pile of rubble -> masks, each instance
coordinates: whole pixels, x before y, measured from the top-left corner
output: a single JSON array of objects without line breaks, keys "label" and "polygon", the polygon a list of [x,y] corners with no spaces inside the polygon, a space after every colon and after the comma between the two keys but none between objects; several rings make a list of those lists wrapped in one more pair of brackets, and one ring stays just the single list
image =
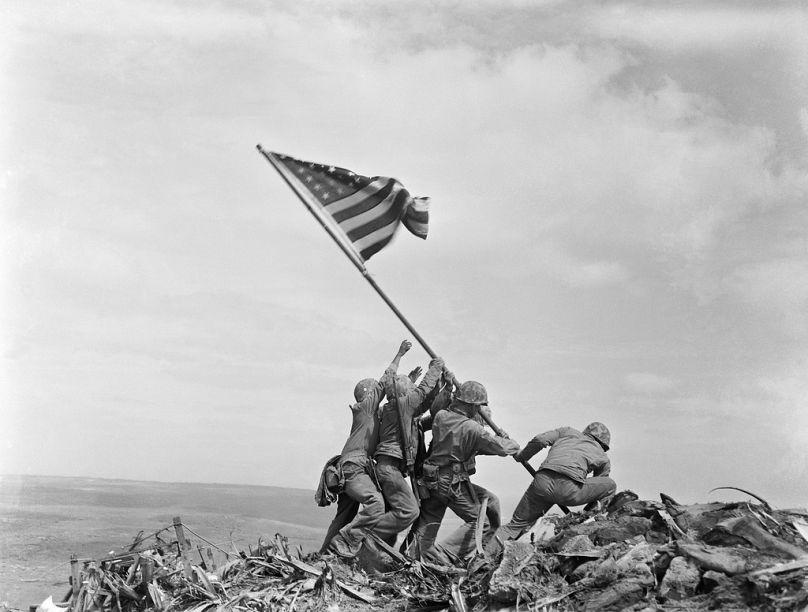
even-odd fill
[{"label": "pile of rubble", "polygon": [[772,509],[765,501],[680,505],[664,494],[659,502],[641,500],[626,490],[615,496],[605,508],[543,519],[539,537],[506,543],[501,561],[479,555],[462,568],[435,565],[408,559],[380,542],[368,542],[358,558],[348,564],[331,555],[293,551],[283,536],[260,540],[258,547],[225,553],[228,560],[216,567],[210,550],[193,549],[175,518],[176,538],[141,541],[124,553],[96,560],[73,561],[72,589],[61,606],[70,612],[138,612],[147,610],[201,612],[299,610],[496,610],[513,606],[518,610],[803,610],[808,609],[808,511]]},{"label": "pile of rubble", "polygon": [[694,610],[733,609],[804,610],[808,604],[808,514],[805,510],[774,510],[765,503],[719,503],[680,505],[663,493],[661,502],[641,501],[632,492],[620,492],[603,511],[592,514],[574,513],[556,520],[552,535],[537,543],[516,541],[507,543],[501,564],[490,579],[488,598],[504,603],[531,602],[535,608],[552,603],[558,609],[591,610]]}]

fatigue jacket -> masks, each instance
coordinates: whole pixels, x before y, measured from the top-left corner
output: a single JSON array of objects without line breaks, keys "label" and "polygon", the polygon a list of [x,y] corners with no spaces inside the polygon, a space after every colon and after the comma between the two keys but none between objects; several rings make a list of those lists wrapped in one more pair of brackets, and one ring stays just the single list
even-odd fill
[{"label": "fatigue jacket", "polygon": [[366,465],[370,456],[375,452],[379,438],[379,429],[380,421],[378,411],[379,404],[382,398],[381,385],[377,385],[368,391],[364,399],[350,407],[352,414],[352,422],[351,431],[341,453],[341,462],[351,461],[362,465]]},{"label": "fatigue jacket", "polygon": [[432,427],[432,439],[431,450],[426,462],[441,467],[462,464],[468,473],[473,474],[475,470],[475,456],[479,454],[504,456],[513,455],[519,451],[519,445],[515,441],[497,436],[487,430],[475,420],[452,410],[450,405],[449,409],[440,410],[434,415]]},{"label": "fatigue jacket", "polygon": [[[435,387],[442,373],[442,367],[431,364],[418,386],[405,396],[393,399],[388,398],[388,403],[384,405],[381,411],[379,441],[374,456],[384,455],[406,460],[407,468],[413,468],[417,451],[418,436],[417,431],[417,425],[413,421],[414,417],[418,416],[428,409],[430,402],[426,401],[429,394]],[[396,371],[392,368],[388,368],[385,373],[385,378],[396,376]],[[402,433],[399,421],[409,424]],[[402,455],[402,447],[407,448],[407,456]]]},{"label": "fatigue jacket", "polygon": [[545,469],[562,474],[578,482],[583,483],[590,472],[595,476],[608,476],[610,472],[610,461],[606,453],[596,439],[571,427],[563,427],[536,435],[518,455],[518,459],[526,461],[547,446],[551,447],[545,460],[538,469]]}]

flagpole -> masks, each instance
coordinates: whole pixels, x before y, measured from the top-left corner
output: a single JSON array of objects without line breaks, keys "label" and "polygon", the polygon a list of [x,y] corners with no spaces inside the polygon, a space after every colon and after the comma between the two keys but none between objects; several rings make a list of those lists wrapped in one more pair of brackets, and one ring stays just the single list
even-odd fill
[{"label": "flagpole", "polygon": [[436,357],[435,353],[398,308],[370,275],[364,263],[360,261],[356,253],[347,246],[339,238],[334,230],[324,219],[319,216],[313,207],[298,191],[285,175],[275,164],[259,143],[257,149],[278,173],[297,196],[307,209],[359,271],[365,279],[400,320],[432,359]]},{"label": "flagpole", "polygon": [[[359,271],[365,279],[394,313],[432,359],[436,358],[436,354],[398,308],[370,275],[366,267],[357,254],[340,240],[335,231],[316,211],[312,205],[298,191],[263,148],[257,143],[256,148],[261,154],[279,174],[312,215]],[[508,435],[493,422],[491,418],[483,412],[479,411],[481,417],[498,436]],[[535,475],[535,470],[526,462],[520,462],[531,475]],[[453,376],[452,384],[459,387],[459,381]]]}]

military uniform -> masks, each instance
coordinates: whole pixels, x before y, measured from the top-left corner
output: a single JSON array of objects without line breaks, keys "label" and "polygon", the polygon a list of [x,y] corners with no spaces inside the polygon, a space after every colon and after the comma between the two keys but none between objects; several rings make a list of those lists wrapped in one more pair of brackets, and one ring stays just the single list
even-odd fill
[{"label": "military uniform", "polygon": [[[432,426],[432,440],[430,453],[423,465],[421,483],[429,492],[429,496],[422,500],[420,513],[414,531],[423,558],[441,557],[434,543],[445,512],[448,507],[466,523],[442,545],[455,557],[462,558],[474,549],[474,532],[483,497],[488,496],[498,511],[498,499],[482,487],[471,483],[469,477],[476,472],[475,455],[482,454],[505,456],[515,454],[519,449],[517,442],[489,433],[479,422],[465,415],[456,400],[448,408],[435,414]],[[492,532],[490,517],[486,515],[485,528],[488,535]]]},{"label": "military uniform", "polygon": [[[605,451],[608,447],[608,437],[605,443],[587,433],[590,424],[583,433],[571,427],[564,427],[536,435],[515,458],[520,461],[526,461],[545,447],[551,446],[547,457],[540,467],[533,481],[523,495],[515,510],[510,522],[500,528],[497,534],[501,539],[517,539],[532,528],[537,519],[543,515],[555,504],[570,506],[584,505],[601,499],[615,492],[616,484],[610,477],[610,461]],[[586,477],[591,471],[594,477]]]},{"label": "military uniform", "polygon": [[342,450],[339,464],[344,480],[343,490],[338,499],[337,513],[328,530],[321,549],[326,550],[338,534],[348,546],[341,551],[350,553],[357,551],[364,537],[363,531],[376,525],[384,513],[385,507],[384,499],[373,477],[373,467],[370,455],[375,451],[379,437],[379,422],[378,408],[383,393],[381,385],[373,381],[368,387],[364,398],[351,406],[352,416],[352,425],[350,434]]},{"label": "military uniform", "polygon": [[418,516],[418,502],[404,475],[413,467],[417,449],[418,435],[414,418],[427,410],[429,406],[427,396],[434,390],[442,372],[443,364],[441,360],[433,359],[419,385],[401,397],[395,397],[394,383],[397,373],[391,366],[385,373],[383,382],[389,401],[382,409],[380,420],[380,439],[374,455],[376,462],[376,473],[389,510],[383,514],[372,530],[386,541],[393,541],[397,534],[411,525]]}]

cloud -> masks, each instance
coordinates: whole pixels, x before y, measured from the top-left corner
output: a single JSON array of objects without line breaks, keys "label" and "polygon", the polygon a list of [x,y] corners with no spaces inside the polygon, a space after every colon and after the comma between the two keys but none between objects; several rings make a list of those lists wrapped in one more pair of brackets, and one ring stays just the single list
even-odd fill
[{"label": "cloud", "polygon": [[25,11],[13,11],[8,13],[9,25],[23,26],[24,38],[29,39],[37,31],[59,36],[94,36],[113,37],[121,42],[139,38],[150,39],[154,45],[172,39],[200,43],[263,33],[263,22],[248,11],[230,7],[226,3],[212,2],[201,2],[190,4],[146,1],[136,6],[117,0],[112,0],[104,4],[103,10],[91,2],[86,2],[69,5],[58,2],[27,6]]},{"label": "cloud", "polygon": [[[804,391],[784,367],[805,351],[805,159],[781,159],[782,134],[769,125],[769,94],[795,122],[806,112],[788,85],[800,67],[795,13],[757,8],[654,7],[650,4],[551,3],[538,7],[473,2],[442,6],[353,3],[311,10],[317,3],[83,4],[69,9],[55,1],[51,7],[27,6],[11,26],[10,113],[3,231],[12,238],[4,265],[12,313],[3,317],[11,339],[6,362],[19,391],[12,398],[15,428],[66,424],[66,439],[81,439],[68,405],[84,413],[99,437],[110,427],[108,406],[150,417],[122,450],[135,452],[140,436],[172,448],[168,429],[194,415],[190,438],[211,441],[213,429],[232,447],[256,435],[285,443],[256,445],[256,463],[284,462],[292,447],[337,448],[349,422],[344,405],[357,378],[379,373],[406,332],[253,150],[256,144],[368,174],[393,174],[416,193],[433,196],[432,232],[426,244],[403,237],[368,264],[381,285],[459,372],[485,379],[515,431],[602,418],[615,428],[616,467],[647,484],[669,476],[672,457],[683,447],[686,467],[674,482],[682,488],[701,462],[717,462],[721,477],[732,476],[736,459],[766,485],[760,462],[739,443],[760,427],[767,448],[791,435],[785,462],[796,456],[796,435],[754,420],[771,401],[781,422],[798,423]],[[308,455],[284,472],[288,482],[306,482],[323,459]],[[771,64],[783,68],[765,73],[777,87],[761,88],[754,74]],[[728,111],[727,95],[757,111],[743,115]],[[727,85],[724,99],[688,74]],[[702,492],[717,484],[701,473]],[[777,52],[762,63],[760,47]],[[222,471],[214,479],[242,478]]]},{"label": "cloud", "polygon": [[530,256],[536,264],[548,275],[559,280],[564,284],[571,287],[592,288],[614,285],[623,284],[630,279],[630,272],[622,263],[615,261],[602,261],[577,258],[563,248],[550,242],[536,246],[530,250]]},{"label": "cloud", "polygon": [[799,117],[800,125],[805,136],[808,140],[808,108],[802,107],[799,111]]},{"label": "cloud", "polygon": [[721,5],[714,3],[692,3],[675,7],[647,5],[643,6],[636,3],[616,3],[588,12],[587,25],[595,32],[604,37],[622,37],[656,48],[663,47],[689,53],[707,49],[727,51],[745,49],[752,45],[781,47],[794,52],[803,54],[808,50],[802,34],[808,21],[808,14],[801,3],[787,3],[764,7],[756,6]]},{"label": "cloud", "polygon": [[652,373],[646,372],[633,372],[625,375],[625,383],[629,390],[637,393],[653,395],[663,393],[672,390],[675,386],[675,381],[667,377]]},{"label": "cloud", "polygon": [[788,333],[803,336],[808,335],[808,257],[792,257],[754,263],[737,267],[724,282],[728,290],[745,302],[761,312],[770,314],[774,320],[780,323],[779,327]]}]

